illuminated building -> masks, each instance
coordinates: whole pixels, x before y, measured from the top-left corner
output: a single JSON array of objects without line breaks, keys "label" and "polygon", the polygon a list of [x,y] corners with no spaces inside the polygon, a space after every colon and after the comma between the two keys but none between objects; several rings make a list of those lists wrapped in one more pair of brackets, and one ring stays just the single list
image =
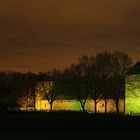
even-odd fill
[{"label": "illuminated building", "polygon": [[[128,72],[126,75],[125,82],[125,99],[120,99],[119,105],[119,109],[122,114],[125,110],[125,114],[134,115],[140,115],[140,62],[137,62]],[[52,110],[58,111],[62,110],[69,111],[82,111],[82,109],[79,101],[74,98],[61,97],[63,98],[58,98],[54,101],[53,105]],[[50,105],[48,101],[43,98],[43,91],[42,93],[43,88],[42,86],[38,87],[40,88],[36,90],[36,110],[50,111]],[[92,99],[88,99],[86,102],[85,106],[85,110],[88,112],[94,112],[94,102]],[[107,106],[107,111],[108,113],[112,112],[116,112],[116,108],[115,103],[113,99],[109,99]],[[105,111],[105,106],[104,99],[102,99],[98,102],[97,107],[97,112],[104,113]],[[52,82],[46,82],[45,87],[46,91],[45,95],[47,92],[48,94],[51,89],[49,85],[53,86]],[[25,110],[24,107],[23,110]]]},{"label": "illuminated building", "polygon": [[[82,111],[82,109],[81,105],[79,101],[75,99],[76,98],[71,96],[66,97],[62,96],[64,97],[59,97],[55,99],[53,105],[52,110],[55,111]],[[51,91],[50,84],[52,87],[52,82],[46,81],[48,82],[43,83],[43,86],[40,82],[38,85],[36,89],[36,110],[41,111],[49,111],[50,109],[50,105],[48,101],[44,98],[45,96],[45,94],[49,94],[49,91]],[[85,106],[85,110],[88,112],[94,112],[94,100],[90,99],[87,99]],[[109,99],[108,102],[107,108],[107,112],[111,113],[112,112],[116,112],[116,108],[115,103],[113,99]],[[104,113],[105,111],[105,104],[104,99],[102,99],[98,102],[97,107],[97,112],[100,113]],[[120,99],[119,106],[119,108],[120,112],[124,112],[124,99]],[[46,93],[44,94],[43,90],[45,89]]]},{"label": "illuminated building", "polygon": [[[72,99],[57,99],[56,101],[55,99],[53,106],[53,110],[58,111],[64,110],[67,111],[82,111],[82,109],[79,101]],[[47,100],[37,100],[36,103],[36,110],[50,111],[49,110],[50,106]],[[86,101],[85,110],[88,112],[94,112],[94,101],[89,99],[89,100]],[[113,99],[110,99],[108,102],[107,110],[109,112],[107,113],[116,112],[116,110],[115,103]],[[98,102],[97,107],[97,112],[100,113],[104,113],[105,111],[104,100],[100,100],[102,101]],[[120,112],[124,113],[124,100],[122,99],[121,98],[119,106],[120,110]]]},{"label": "illuminated building", "polygon": [[128,72],[126,76],[125,85],[125,114],[134,115],[140,115],[140,62],[137,62]]}]

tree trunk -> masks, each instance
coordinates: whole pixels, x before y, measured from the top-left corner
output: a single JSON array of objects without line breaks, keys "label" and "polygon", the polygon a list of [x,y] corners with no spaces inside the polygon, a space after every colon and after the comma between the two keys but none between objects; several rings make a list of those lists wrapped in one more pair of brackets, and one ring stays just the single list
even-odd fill
[{"label": "tree trunk", "polygon": [[124,116],[125,114],[125,97],[124,99]]},{"label": "tree trunk", "polygon": [[28,109],[27,104],[25,108],[26,108],[26,111],[28,111]]},{"label": "tree trunk", "polygon": [[35,88],[35,84],[32,88],[33,96],[33,106],[35,112],[36,110],[36,97]]},{"label": "tree trunk", "polygon": [[50,112],[52,112],[53,101],[52,103],[51,101],[50,106]]},{"label": "tree trunk", "polygon": [[105,99],[105,114],[107,114],[107,99]]},{"label": "tree trunk", "polygon": [[85,106],[84,105],[80,106],[82,107],[83,112],[85,112],[85,108],[84,110]]},{"label": "tree trunk", "polygon": [[34,99],[34,111],[36,111],[36,99]]},{"label": "tree trunk", "polygon": [[95,115],[97,112],[97,104],[95,99],[94,101],[94,109]]},{"label": "tree trunk", "polygon": [[116,106],[116,113],[119,114],[119,101],[117,101],[115,102]]}]

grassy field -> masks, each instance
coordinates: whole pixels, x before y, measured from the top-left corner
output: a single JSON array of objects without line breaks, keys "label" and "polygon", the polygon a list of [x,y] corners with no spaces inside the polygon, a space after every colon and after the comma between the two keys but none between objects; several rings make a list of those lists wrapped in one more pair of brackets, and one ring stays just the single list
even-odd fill
[{"label": "grassy field", "polygon": [[[44,112],[22,112],[18,111],[20,112],[1,112],[0,115],[0,132],[1,136],[11,137],[12,136],[21,136],[22,134],[22,139],[23,138],[27,135],[35,138],[44,136],[45,138],[49,137],[53,138],[62,137],[73,137],[78,138],[87,137],[102,138],[100,139],[107,137],[117,137],[119,138],[120,136],[126,138],[126,137],[130,138],[131,135],[131,137],[140,136],[140,117],[138,116],[127,116],[112,114],[96,114],[98,115],[79,112],[54,112],[50,113]],[[4,135],[7,134],[9,135]]]}]

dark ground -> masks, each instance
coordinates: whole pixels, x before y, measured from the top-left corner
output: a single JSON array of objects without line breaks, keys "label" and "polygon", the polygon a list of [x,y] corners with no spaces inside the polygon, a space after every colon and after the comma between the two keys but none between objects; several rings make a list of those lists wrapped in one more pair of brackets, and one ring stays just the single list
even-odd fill
[{"label": "dark ground", "polygon": [[79,112],[54,112],[50,113],[42,112],[1,112],[0,115],[0,138],[12,140],[10,139],[36,139],[40,140],[49,139],[85,139],[85,140],[90,138],[95,139],[137,139],[135,138],[140,139],[140,117],[138,116],[127,116],[112,114],[97,114],[99,115],[90,114]]}]

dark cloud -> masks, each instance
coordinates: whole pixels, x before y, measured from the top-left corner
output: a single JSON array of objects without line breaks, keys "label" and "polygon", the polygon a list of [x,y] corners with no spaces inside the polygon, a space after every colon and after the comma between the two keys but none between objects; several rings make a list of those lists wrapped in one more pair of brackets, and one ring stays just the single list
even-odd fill
[{"label": "dark cloud", "polygon": [[0,7],[0,63],[1,69],[9,69],[25,71],[31,70],[36,71],[51,69],[55,67],[59,68],[63,68],[78,60],[78,57],[84,54],[95,54],[100,51],[107,50],[113,51],[114,50],[122,50],[128,52],[129,55],[134,58],[134,62],[135,61],[139,60],[140,44],[140,20],[139,16],[140,10],[140,0],[120,0],[116,1],[110,0],[85,0],[50,0],[27,0],[29,1],[23,0],[6,0],[1,2]]}]

